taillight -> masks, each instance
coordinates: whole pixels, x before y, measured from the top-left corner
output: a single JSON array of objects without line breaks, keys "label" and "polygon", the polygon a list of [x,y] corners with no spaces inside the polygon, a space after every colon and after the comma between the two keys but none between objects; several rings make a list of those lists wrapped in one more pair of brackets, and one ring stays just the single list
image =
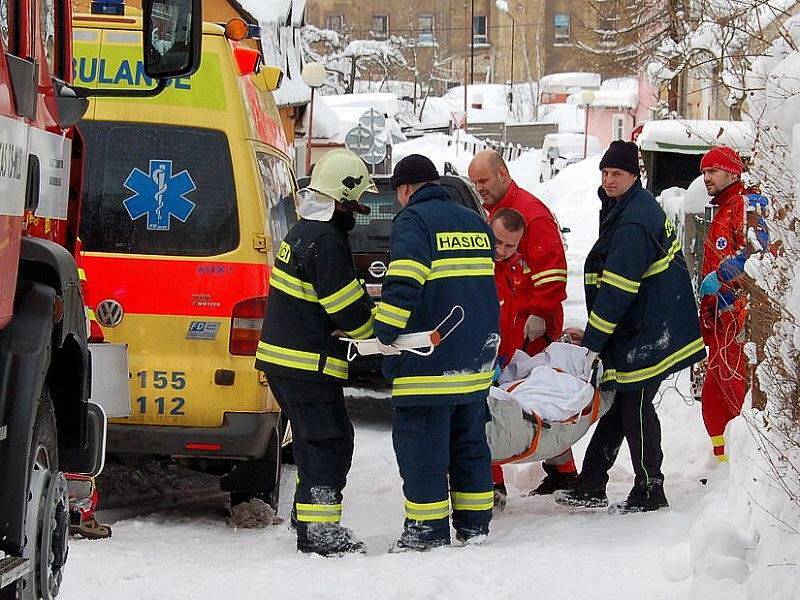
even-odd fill
[{"label": "taillight", "polygon": [[229,352],[234,355],[255,355],[260,337],[263,320],[266,309],[266,297],[260,297],[241,301],[234,306],[231,321],[231,328],[229,346]]}]

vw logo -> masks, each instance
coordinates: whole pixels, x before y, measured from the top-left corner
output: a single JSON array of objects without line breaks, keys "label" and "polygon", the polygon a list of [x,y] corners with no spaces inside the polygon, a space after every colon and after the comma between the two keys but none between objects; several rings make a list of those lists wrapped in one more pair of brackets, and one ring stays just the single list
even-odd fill
[{"label": "vw logo", "polygon": [[115,327],[119,325],[123,319],[124,313],[121,304],[114,300],[109,299],[101,302],[97,307],[96,316],[100,324],[109,327]]},{"label": "vw logo", "polygon": [[381,278],[385,275],[387,271],[387,267],[383,262],[379,261],[375,261],[370,264],[368,271],[373,277],[377,278]]}]

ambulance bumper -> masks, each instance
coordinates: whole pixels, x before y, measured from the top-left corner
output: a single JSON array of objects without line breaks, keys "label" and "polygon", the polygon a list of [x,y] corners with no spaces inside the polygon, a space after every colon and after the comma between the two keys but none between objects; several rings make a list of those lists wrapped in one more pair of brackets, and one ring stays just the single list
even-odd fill
[{"label": "ambulance bumper", "polygon": [[108,437],[107,448],[109,452],[125,454],[136,454],[222,458],[258,458],[264,455],[279,418],[279,413],[225,413],[222,426],[214,428],[109,423],[108,428]]}]

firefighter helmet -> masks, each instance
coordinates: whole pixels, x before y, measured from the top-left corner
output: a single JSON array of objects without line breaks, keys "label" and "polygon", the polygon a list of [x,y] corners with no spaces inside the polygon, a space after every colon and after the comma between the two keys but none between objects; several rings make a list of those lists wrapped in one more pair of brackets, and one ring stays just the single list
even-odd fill
[{"label": "firefighter helmet", "polygon": [[378,190],[373,181],[363,160],[351,151],[344,149],[336,149],[327,153],[315,164],[308,188],[344,203],[357,203],[364,192],[377,193]]}]

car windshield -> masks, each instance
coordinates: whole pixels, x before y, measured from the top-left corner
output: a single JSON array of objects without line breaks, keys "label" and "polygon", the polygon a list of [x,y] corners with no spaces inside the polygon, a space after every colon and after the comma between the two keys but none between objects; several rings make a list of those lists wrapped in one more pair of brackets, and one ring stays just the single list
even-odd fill
[{"label": "car windshield", "polygon": [[350,235],[351,246],[354,253],[363,253],[388,250],[393,218],[400,211],[400,206],[396,199],[396,193],[388,184],[378,183],[379,194],[365,193],[361,199],[361,203],[369,206],[371,210],[369,215],[356,214],[356,225]]},{"label": "car windshield", "polygon": [[84,121],[78,126],[84,139],[85,164],[80,235],[86,251],[181,256],[213,256],[234,250],[239,244],[239,226],[232,163],[226,135],[220,131],[186,127],[123,122],[98,122]]}]

